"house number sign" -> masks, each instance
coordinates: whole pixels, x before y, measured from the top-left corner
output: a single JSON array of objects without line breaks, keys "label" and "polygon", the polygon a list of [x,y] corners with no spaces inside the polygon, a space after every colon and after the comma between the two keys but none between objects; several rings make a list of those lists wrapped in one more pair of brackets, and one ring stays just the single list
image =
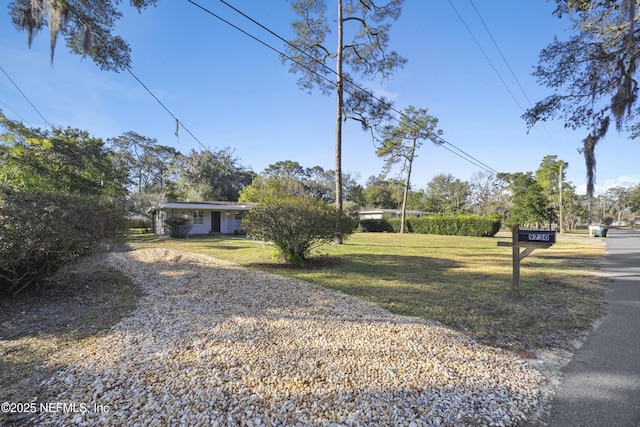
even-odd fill
[{"label": "house number sign", "polygon": [[548,243],[552,243],[552,244],[556,242],[556,232],[548,230],[518,230],[518,242],[533,242]]}]

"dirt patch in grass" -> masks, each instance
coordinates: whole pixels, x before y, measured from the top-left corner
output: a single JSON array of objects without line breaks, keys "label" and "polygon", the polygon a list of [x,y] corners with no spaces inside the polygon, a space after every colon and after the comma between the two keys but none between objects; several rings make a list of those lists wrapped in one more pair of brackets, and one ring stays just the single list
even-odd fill
[{"label": "dirt patch in grass", "polygon": [[[51,377],[55,371],[84,357],[90,349],[95,339],[133,311],[140,294],[139,288],[120,272],[104,268],[98,258],[84,260],[78,264],[67,268],[49,281],[37,287],[11,297],[0,297],[0,402],[20,403],[33,402],[46,402],[48,392],[42,382]],[[0,425],[28,425],[28,418],[23,414],[0,414]]]}]

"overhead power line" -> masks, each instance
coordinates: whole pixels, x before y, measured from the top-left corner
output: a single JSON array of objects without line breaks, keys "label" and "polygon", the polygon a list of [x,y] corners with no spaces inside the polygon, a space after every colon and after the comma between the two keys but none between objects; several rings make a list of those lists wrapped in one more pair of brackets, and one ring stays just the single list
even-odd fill
[{"label": "overhead power line", "polygon": [[509,61],[508,61],[489,28],[488,27],[474,3],[473,0],[469,0],[469,1],[481,22],[486,31],[489,35],[493,43],[507,67],[515,81],[517,85],[527,101],[531,107],[532,103],[524,89],[515,73],[510,65]]},{"label": "overhead power line", "polygon": [[[473,0],[469,0],[479,18],[494,44],[496,48],[500,54],[506,65],[521,91],[527,101],[529,106],[533,108],[533,104],[527,94],[509,63],[498,44],[481,15],[479,11],[474,4]],[[553,142],[553,138],[552,136],[544,124],[545,123],[539,123],[545,131],[549,137]],[[534,128],[539,135],[544,141],[544,139],[535,126]]]},{"label": "overhead power line", "polygon": [[[295,58],[291,57],[264,41],[246,31],[196,2],[191,0],[186,0],[190,3],[199,8],[203,11],[259,43],[289,60],[296,63],[322,79],[330,83],[334,83],[324,76],[296,61]],[[221,0],[220,1],[224,4],[247,19],[264,29],[276,37],[289,44],[292,46],[289,42],[266,27],[248,16],[234,7]],[[325,65],[320,63],[327,69],[334,73],[336,73]],[[302,51],[301,52],[308,56],[309,55]]]},{"label": "overhead power line", "polygon": [[[491,172],[497,175],[499,172],[462,150],[445,140],[439,136],[435,137],[440,139],[443,144],[441,146],[456,155],[488,172]],[[450,149],[446,146],[453,147]]]},{"label": "overhead power line", "polygon": [[[144,84],[142,80],[137,76],[129,66],[125,66],[127,71],[154,99],[176,122],[176,129],[175,134],[178,138],[178,131],[180,126],[205,150],[212,154],[208,148],[181,122],[178,118],[151,90],[148,86]],[[94,33],[94,37],[99,37],[99,35]]]},{"label": "overhead power line", "polygon": [[[508,85],[497,68],[491,60],[471,29],[457,9],[456,9],[451,0],[448,0],[455,13],[461,21],[492,68],[522,113],[525,114],[525,109],[520,103],[517,98]],[[472,0],[469,0],[470,3],[497,51],[500,55],[510,73],[530,107],[534,106],[531,101],[510,64],[489,28],[479,11]],[[547,142],[545,138],[540,133],[537,127],[533,127],[538,135],[543,141]],[[550,139],[553,139],[551,135],[544,125],[542,124],[543,127]]]},{"label": "overhead power line", "polygon": [[0,69],[14,86],[18,91],[27,101],[31,106],[47,125],[47,126],[52,127],[52,126],[46,119],[38,109],[25,94],[15,82],[4,69],[1,65]]},{"label": "overhead power line", "polygon": [[[131,69],[130,67],[127,67],[127,70],[132,77],[157,101],[160,106],[168,112],[170,116],[174,118],[177,126],[181,126],[202,148],[208,151],[210,151],[173,113],[161,101],[142,81]],[[176,137],[179,131],[176,128]]]},{"label": "overhead power line", "polygon": [[475,42],[477,46],[496,74],[514,101],[518,106],[524,114],[525,110],[520,103],[509,87],[504,79],[488,55],[471,29],[457,9],[451,0],[448,1],[450,5],[469,33]]},{"label": "overhead power line", "polygon": [[11,112],[20,119],[23,123],[27,123],[30,127],[34,127],[15,111],[8,106],[8,105],[1,101],[0,100],[0,105],[4,106],[5,108]]},{"label": "overhead power line", "polygon": [[[328,82],[333,83],[323,75],[307,67],[291,57],[264,41],[233,24],[203,6],[192,0],[186,0],[190,3],[226,24],[246,35],[259,43],[276,52],[286,59],[292,61],[306,69],[317,76]],[[439,136],[433,136],[434,142],[438,143],[453,154],[489,172],[498,173],[497,171]],[[317,60],[256,20],[245,14],[245,13],[230,5],[224,0],[219,1],[253,23],[309,58],[315,61],[331,73],[337,76],[337,72],[329,67],[325,64]],[[387,103],[377,97],[369,91],[343,77],[347,83],[364,92],[373,98],[380,102]],[[391,110],[401,116],[407,117],[402,112],[387,104]]]}]

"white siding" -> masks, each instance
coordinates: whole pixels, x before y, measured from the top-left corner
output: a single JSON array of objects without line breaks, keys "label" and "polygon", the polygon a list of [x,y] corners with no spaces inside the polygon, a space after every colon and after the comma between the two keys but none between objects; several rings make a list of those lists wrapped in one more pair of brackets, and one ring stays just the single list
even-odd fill
[{"label": "white siding", "polygon": [[236,212],[232,211],[225,211],[221,213],[221,220],[220,229],[221,233],[226,234],[231,234],[235,232],[240,230],[241,220],[236,220]]}]

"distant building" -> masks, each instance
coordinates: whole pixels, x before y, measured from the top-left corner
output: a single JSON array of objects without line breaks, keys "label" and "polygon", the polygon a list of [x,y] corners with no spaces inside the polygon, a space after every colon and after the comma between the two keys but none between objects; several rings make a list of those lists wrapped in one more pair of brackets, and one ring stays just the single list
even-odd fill
[{"label": "distant building", "polygon": [[[383,217],[392,218],[401,218],[402,214],[402,209],[369,209],[367,210],[359,210],[358,213],[359,219],[382,219]],[[431,215],[435,215],[430,212],[419,211],[413,210],[407,210],[406,213],[407,216],[413,216],[417,217]]]}]

